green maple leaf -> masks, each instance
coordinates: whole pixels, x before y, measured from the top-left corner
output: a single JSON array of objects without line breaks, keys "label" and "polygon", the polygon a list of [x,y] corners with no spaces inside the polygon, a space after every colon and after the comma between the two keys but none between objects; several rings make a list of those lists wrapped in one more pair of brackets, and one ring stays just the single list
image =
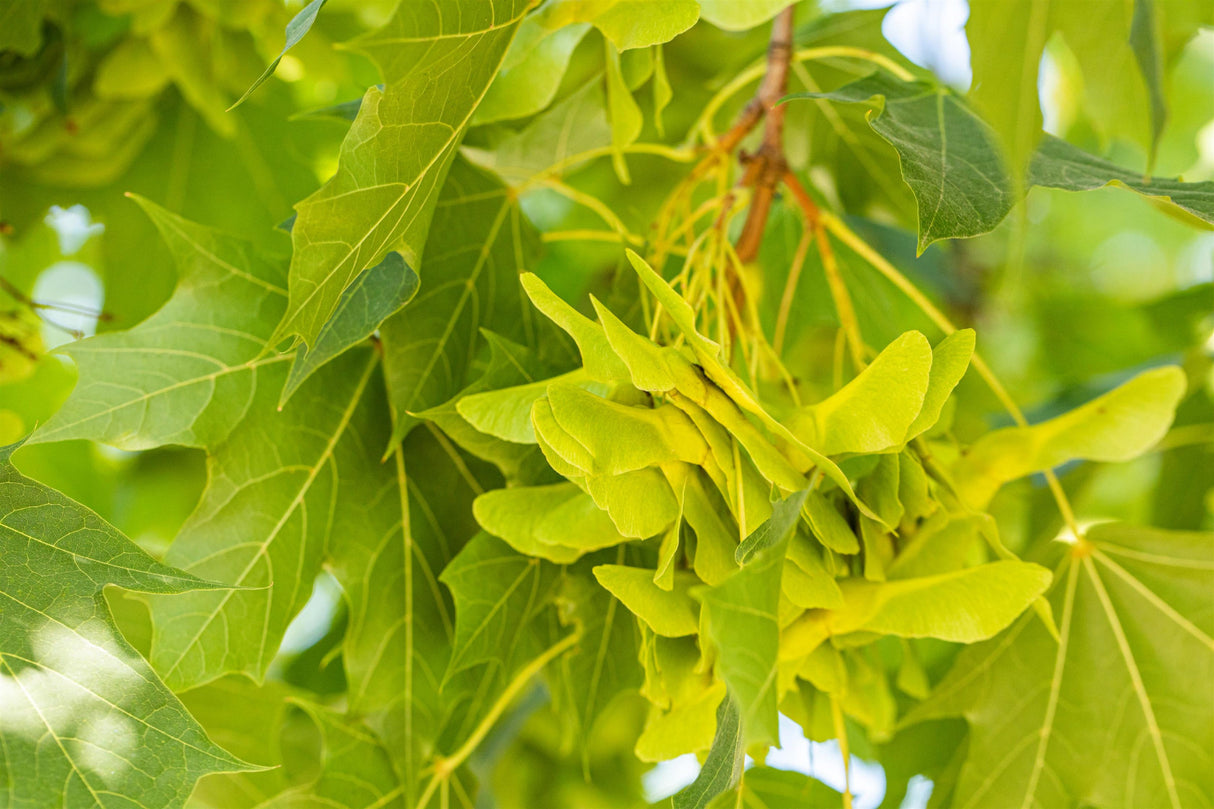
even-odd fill
[{"label": "green maple leaf", "polygon": [[144,592],[168,594],[212,590],[218,586],[158,562],[92,512],[51,489],[22,476],[10,462],[15,446],[0,448],[0,666],[0,792],[12,809],[47,807],[173,807],[183,805],[198,778],[207,774],[255,769],[217,747],[116,628],[101,592],[108,585]]},{"label": "green maple leaf", "polygon": [[[427,759],[445,733],[484,705],[463,699],[469,683],[480,683],[470,676],[442,687],[456,621],[454,604],[437,578],[477,529],[470,507],[474,495],[491,480],[482,467],[470,462],[436,432],[421,427],[410,434],[391,460],[382,465],[360,514],[350,514],[349,530],[367,533],[372,541],[335,543],[331,549],[333,571],[344,590],[350,611],[343,648],[351,712],[362,716],[388,744],[404,778],[410,806],[416,802],[417,782]],[[378,454],[388,434],[389,425],[385,419],[367,451]]]},{"label": "green maple leaf", "polygon": [[558,598],[563,623],[574,626],[581,639],[577,647],[561,659],[556,680],[570,700],[585,761],[589,756],[595,723],[617,696],[637,688],[642,684],[643,672],[637,664],[638,639],[636,627],[620,604],[586,575],[567,574]]},{"label": "green maple leaf", "polygon": [[465,129],[498,70],[521,19],[530,5],[526,0],[454,0],[439,7],[402,3],[384,28],[358,39],[354,45],[380,66],[385,88],[369,88],[343,145],[336,175],[323,187],[296,206],[298,214],[292,232],[294,251],[291,264],[289,305],[270,344],[297,335],[311,348],[350,283],[392,249],[401,252],[410,266],[419,265],[438,195]]},{"label": "green maple leaf", "polygon": [[178,266],[179,283],[171,299],[150,318],[128,331],[99,335],[59,349],[76,363],[80,379],[65,405],[30,438],[32,443],[88,438],[131,450],[173,444],[204,447],[221,441],[244,416],[261,370],[284,362],[283,356],[264,356],[265,338],[284,309],[287,296],[281,264],[260,254],[252,245],[219,232],[191,223],[140,197],[134,197],[159,228]]},{"label": "green maple leaf", "polygon": [[951,805],[962,807],[1012,806],[1156,806],[1176,808],[1214,805],[1214,769],[1210,765],[1210,750],[1214,748],[1214,704],[1205,685],[1214,680],[1214,615],[1209,598],[1214,586],[1214,534],[1167,531],[1104,523],[1091,529],[1082,548],[1071,547],[1058,565],[1050,600],[1061,636],[1056,641],[1037,617],[1028,613],[1003,634],[963,652],[952,671],[908,721],[963,714],[971,724],[969,752],[956,783]]},{"label": "green maple leaf", "polygon": [[[289,623],[308,598],[331,537],[337,535],[343,510],[357,510],[373,492],[380,469],[369,442],[386,416],[382,397],[370,396],[379,358],[367,349],[349,351],[339,360],[328,364],[294,395],[291,405],[280,414],[276,406],[286,370],[281,364],[266,374],[244,420],[208,457],[208,486],[199,505],[170,548],[165,558],[186,570],[250,589],[193,594],[180,600],[153,598],[150,605],[157,630],[150,659],[168,682],[178,689],[201,684],[232,671],[243,671],[260,682]],[[367,538],[361,532],[345,542]]]},{"label": "green maple leaf", "polygon": [[450,589],[455,602],[456,618],[448,676],[482,663],[499,663],[507,669],[523,650],[519,648],[526,626],[551,602],[557,583],[557,567],[538,559],[520,555],[502,541],[485,534],[474,537],[443,571],[440,580]]}]

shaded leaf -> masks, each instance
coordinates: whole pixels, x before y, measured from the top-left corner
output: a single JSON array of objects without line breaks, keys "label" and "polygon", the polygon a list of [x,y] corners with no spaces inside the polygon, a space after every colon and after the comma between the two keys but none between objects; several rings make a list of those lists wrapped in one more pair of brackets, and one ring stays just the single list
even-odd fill
[{"label": "shaded leaf", "polygon": [[312,782],[288,789],[262,805],[268,809],[367,809],[374,807],[388,809],[406,809],[403,790],[385,746],[368,731],[335,711],[303,700],[294,700],[293,704],[306,712],[319,729],[322,740],[319,772]]},{"label": "shaded leaf", "polygon": [[643,673],[636,663],[638,640],[636,627],[619,604],[584,574],[568,575],[559,597],[563,624],[574,626],[580,633],[578,646],[560,660],[559,666],[565,690],[572,701],[577,719],[580,743],[586,756],[591,752],[592,733],[599,719],[618,696],[641,686]]},{"label": "shaded leaf", "polygon": [[[738,788],[742,806],[761,806],[767,809],[836,809],[843,805],[842,795],[822,782],[800,772],[760,766],[747,769]],[[734,809],[739,799],[726,793],[709,805],[713,809]]]},{"label": "shaded leaf", "polygon": [[344,293],[332,317],[322,328],[313,347],[301,346],[297,351],[279,402],[281,407],[306,379],[322,365],[371,335],[383,321],[411,300],[418,290],[419,281],[415,272],[405,262],[400,253],[390,252],[379,264],[363,272]]},{"label": "shaded leaf", "polygon": [[479,347],[479,330],[485,326],[507,337],[528,337],[529,312],[523,309],[516,278],[538,249],[538,237],[519,209],[517,198],[495,176],[456,159],[435,209],[434,232],[430,255],[421,269],[421,289],[406,307],[383,323],[382,331],[385,368],[395,424],[393,442],[400,439],[419,422],[414,414],[447,401],[464,386],[468,371]]},{"label": "shaded leaf", "polygon": [[1209,225],[1214,225],[1214,181],[1194,182],[1183,182],[1178,179],[1152,178],[1123,169],[1107,161],[1092,155],[1060,139],[1047,135],[1043,139],[1029,169],[1029,184],[1075,191],[1092,190],[1110,185],[1128,188],[1154,202],[1167,203]]},{"label": "shaded leaf", "polygon": [[866,102],[875,97],[883,98],[882,110],[869,118],[869,125],[899,153],[903,178],[914,194],[918,210],[918,249],[920,253],[934,241],[944,238],[968,237],[991,231],[1007,215],[1015,201],[1000,149],[990,128],[969,110],[950,90],[923,81],[904,82],[880,71],[829,93],[802,93],[791,97],[820,98],[849,102]]},{"label": "shaded leaf", "polygon": [[716,646],[720,676],[727,684],[740,712],[746,745],[775,743],[778,739],[776,666],[779,647],[778,611],[785,554],[805,494],[798,492],[777,505],[770,520],[757,530],[758,537],[751,542],[755,549],[746,565],[719,584],[701,591],[707,638]]},{"label": "shaded leaf", "polygon": [[520,555],[500,540],[481,533],[469,542],[443,571],[439,579],[450,589],[455,603],[456,619],[447,677],[483,662],[496,661],[509,670],[509,661],[515,659],[522,653],[516,641],[521,638],[529,623],[551,602],[557,582],[557,568],[540,560]]}]

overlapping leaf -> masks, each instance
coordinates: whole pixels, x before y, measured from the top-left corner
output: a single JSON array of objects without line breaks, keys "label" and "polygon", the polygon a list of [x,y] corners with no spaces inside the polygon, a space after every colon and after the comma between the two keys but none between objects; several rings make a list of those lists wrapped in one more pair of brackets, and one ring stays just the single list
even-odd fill
[{"label": "overlapping leaf", "polygon": [[526,336],[530,314],[522,308],[517,277],[536,252],[538,237],[519,209],[516,197],[492,175],[457,159],[435,209],[434,236],[422,274],[421,290],[406,307],[384,323],[382,331],[386,371],[395,422],[394,439],[399,439],[418,422],[412,414],[443,403],[462,388],[479,344],[479,329],[485,326],[505,336]]},{"label": "overlapping leaf", "polygon": [[1045,138],[1034,153],[1025,153],[1026,178],[1018,190],[1012,182],[1004,152],[994,132],[950,90],[924,81],[904,82],[880,71],[829,93],[803,93],[792,97],[823,98],[846,102],[863,102],[882,97],[882,109],[869,118],[870,126],[898,151],[904,179],[916,197],[919,217],[919,252],[938,239],[971,237],[994,230],[1018,200],[1015,193],[1036,185],[1072,190],[1087,190],[1114,183],[1177,206],[1206,223],[1214,223],[1214,186],[1210,182],[1184,183],[1178,180],[1145,179],[1054,138]]},{"label": "overlapping leaf", "polygon": [[465,129],[499,67],[529,3],[519,0],[458,0],[447,5],[402,3],[385,27],[358,40],[356,46],[379,64],[385,89],[369,88],[343,146],[336,176],[321,189],[297,205],[298,214],[292,233],[294,252],[291,263],[289,304],[272,343],[297,335],[311,347],[347,288],[361,272],[378,263],[390,249],[400,251],[410,265],[419,266],[440,189]]},{"label": "overlapping leaf", "polygon": [[208,457],[208,487],[201,502],[171,547],[165,559],[196,574],[250,589],[187,596],[182,599],[152,599],[151,606],[156,629],[151,657],[154,666],[176,689],[201,684],[234,670],[261,680],[291,619],[305,603],[335,527],[335,509],[365,504],[380,491],[375,461],[366,454],[386,415],[382,400],[367,394],[377,377],[378,357],[370,350],[360,348],[327,365],[296,393],[290,408],[279,414],[275,388],[281,389],[286,367],[279,364],[258,389],[246,418]]}]

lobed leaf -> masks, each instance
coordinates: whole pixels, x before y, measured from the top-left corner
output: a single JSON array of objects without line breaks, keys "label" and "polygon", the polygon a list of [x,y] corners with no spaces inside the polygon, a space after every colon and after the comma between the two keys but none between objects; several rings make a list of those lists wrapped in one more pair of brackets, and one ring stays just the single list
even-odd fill
[{"label": "lobed leaf", "polygon": [[88,438],[131,450],[174,444],[209,447],[222,441],[245,415],[258,387],[257,377],[281,363],[284,358],[265,355],[266,337],[285,306],[284,278],[278,263],[259,254],[252,245],[185,220],[141,197],[133,197],[158,227],[177,264],[180,283],[169,301],[149,319],[125,332],[103,334],[66,345],[60,350],[76,363],[80,378],[69,400],[31,439],[32,443]]}]

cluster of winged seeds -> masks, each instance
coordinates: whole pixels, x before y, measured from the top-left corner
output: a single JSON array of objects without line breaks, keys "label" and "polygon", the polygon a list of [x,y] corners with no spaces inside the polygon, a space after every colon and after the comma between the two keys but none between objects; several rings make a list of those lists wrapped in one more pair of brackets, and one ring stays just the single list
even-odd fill
[{"label": "cluster of winged seeds", "polygon": [[[534,274],[521,277],[533,305],[575,340],[583,364],[565,374],[502,386],[524,367],[505,341],[491,339],[496,359],[482,381],[445,405],[424,413],[467,451],[498,464],[510,485],[478,496],[473,511],[481,527],[523,554],[563,565],[605,548],[620,547],[619,564],[597,564],[592,575],[637,617],[650,715],[636,751],[643,760],[662,760],[709,747],[727,712],[739,717],[746,746],[756,753],[777,740],[777,711],[784,711],[821,738],[836,737],[844,712],[866,725],[872,739],[888,738],[898,717],[877,642],[886,637],[972,642],[992,637],[1033,604],[1052,630],[1053,622],[1043,595],[1052,580],[1047,568],[1018,559],[1001,544],[993,519],[981,510],[1002,483],[1085,453],[1082,434],[1119,407],[1160,386],[1184,389],[1176,368],[1150,372],[1085,407],[1052,422],[992,432],[963,452],[948,433],[949,398],[969,366],[975,343],[972,330],[955,331],[933,347],[919,331],[904,332],[838,392],[813,405],[765,404],[725,361],[719,345],[697,331],[695,311],[640,255],[628,257],[653,301],[655,316],[673,322],[675,338],[664,345],[638,333],[592,297],[597,323],[563,301]],[[912,647],[904,643],[895,686],[914,698],[926,696],[928,678]],[[1159,425],[1143,425],[1137,445],[1166,427],[1166,412]]]}]

